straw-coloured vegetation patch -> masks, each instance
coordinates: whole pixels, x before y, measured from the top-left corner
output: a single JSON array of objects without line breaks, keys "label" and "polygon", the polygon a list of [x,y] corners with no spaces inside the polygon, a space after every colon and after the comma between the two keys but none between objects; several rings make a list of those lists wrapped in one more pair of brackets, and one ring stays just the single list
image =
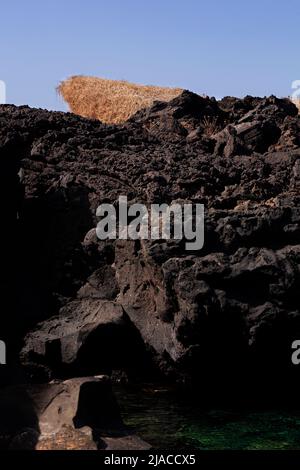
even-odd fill
[{"label": "straw-coloured vegetation patch", "polygon": [[92,119],[98,119],[103,122],[108,123],[122,123],[128,119],[139,110],[152,105],[154,101],[170,101],[180,94],[183,90],[179,88],[167,88],[163,87],[138,85],[123,81],[81,76],[74,76],[60,83],[57,90],[67,103],[73,113]]}]

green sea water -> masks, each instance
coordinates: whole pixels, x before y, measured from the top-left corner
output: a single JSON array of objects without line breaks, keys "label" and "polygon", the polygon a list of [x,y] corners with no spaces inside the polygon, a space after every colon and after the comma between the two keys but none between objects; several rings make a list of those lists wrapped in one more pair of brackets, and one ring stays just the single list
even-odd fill
[{"label": "green sea water", "polygon": [[196,402],[164,388],[147,386],[138,389],[121,386],[115,386],[114,391],[120,406],[123,419],[126,425],[135,433],[156,448],[175,449],[191,448],[202,450],[277,450],[300,449],[300,410],[251,409],[246,410],[222,409],[204,409],[197,406]]}]

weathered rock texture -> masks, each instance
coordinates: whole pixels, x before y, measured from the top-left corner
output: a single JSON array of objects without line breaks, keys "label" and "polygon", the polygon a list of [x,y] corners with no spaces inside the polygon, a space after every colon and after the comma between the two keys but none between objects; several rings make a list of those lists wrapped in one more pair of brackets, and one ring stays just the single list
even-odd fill
[{"label": "weathered rock texture", "polygon": [[[10,300],[10,311],[7,317],[6,336],[13,342],[16,356],[22,345],[21,339],[27,334],[21,358],[32,380],[44,378],[124,371],[131,376],[161,374],[172,380],[182,379],[200,384],[202,392],[243,396],[254,389],[263,395],[268,384],[275,392],[296,383],[298,374],[291,362],[291,342],[300,336],[300,120],[295,106],[289,101],[275,98],[225,98],[219,102],[186,91],[169,103],[156,103],[150,108],[140,111],[124,125],[108,126],[73,115],[6,105],[0,107],[0,143],[4,239],[2,251],[11,255],[9,262],[2,267],[1,289],[4,297]],[[184,241],[98,241],[96,235],[96,208],[103,202],[116,203],[120,195],[126,195],[130,202],[146,203],[180,201],[204,203],[206,211],[205,244],[200,252],[186,252]],[[17,184],[18,200],[13,203],[12,190]],[[21,167],[24,173],[21,185],[16,175]]]},{"label": "weathered rock texture", "polygon": [[138,437],[128,433],[122,422],[118,406],[112,393],[109,378],[104,376],[71,379],[64,381],[54,381],[48,384],[20,385],[6,387],[0,391],[0,413],[1,417],[0,432],[0,448],[15,450],[29,449],[48,450],[89,450],[106,449],[114,446],[122,448],[124,441],[128,442],[127,448],[138,449],[150,447]]}]

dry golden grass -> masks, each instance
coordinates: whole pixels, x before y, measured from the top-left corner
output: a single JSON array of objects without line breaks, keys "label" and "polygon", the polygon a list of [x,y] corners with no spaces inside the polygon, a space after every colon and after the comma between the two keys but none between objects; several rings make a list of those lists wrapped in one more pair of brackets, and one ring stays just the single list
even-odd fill
[{"label": "dry golden grass", "polygon": [[221,130],[220,126],[218,122],[218,118],[213,116],[204,116],[200,127],[202,127],[204,135],[208,137],[210,137],[215,134]]},{"label": "dry golden grass", "polygon": [[122,81],[82,76],[74,76],[60,83],[57,89],[59,93],[64,99],[73,113],[89,118],[96,119],[106,123],[122,123],[128,119],[139,110],[152,105],[154,101],[170,101],[180,94],[183,90],[179,88],[168,88],[153,86],[148,86],[133,84],[126,81]]}]

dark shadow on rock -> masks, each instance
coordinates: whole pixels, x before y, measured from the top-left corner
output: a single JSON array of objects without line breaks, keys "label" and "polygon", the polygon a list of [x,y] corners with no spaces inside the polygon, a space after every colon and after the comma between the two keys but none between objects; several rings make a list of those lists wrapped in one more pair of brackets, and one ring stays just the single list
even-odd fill
[{"label": "dark shadow on rock", "polygon": [[129,380],[144,380],[150,377],[154,378],[160,375],[157,368],[156,368],[150,353],[146,348],[139,331],[124,312],[124,321],[123,325],[111,324],[101,326],[89,335],[88,339],[78,352],[77,360],[75,361],[73,371],[80,375],[84,372],[89,375],[102,373],[111,375],[115,371],[124,371]]},{"label": "dark shadow on rock", "polygon": [[20,242],[18,247],[19,259],[18,280],[19,290],[18,301],[20,321],[24,330],[56,313],[59,306],[58,297],[67,298],[75,295],[81,284],[88,274],[88,270],[84,263],[81,244],[82,239],[93,224],[89,209],[88,190],[83,187],[74,187],[60,188],[42,195],[38,198],[27,198],[24,203],[19,224],[19,230]]},{"label": "dark shadow on rock", "polygon": [[21,387],[16,386],[2,389],[0,392],[0,449],[21,450],[34,450],[40,436],[39,421],[34,406],[33,402],[26,390]]},{"label": "dark shadow on rock", "polygon": [[77,412],[73,420],[75,428],[80,428],[86,426],[99,430],[105,433],[117,432],[122,434],[124,431],[124,426],[121,419],[120,410],[116,400],[112,392],[111,385],[109,381],[102,383],[100,385],[94,382],[88,382],[81,385],[78,402]]}]

